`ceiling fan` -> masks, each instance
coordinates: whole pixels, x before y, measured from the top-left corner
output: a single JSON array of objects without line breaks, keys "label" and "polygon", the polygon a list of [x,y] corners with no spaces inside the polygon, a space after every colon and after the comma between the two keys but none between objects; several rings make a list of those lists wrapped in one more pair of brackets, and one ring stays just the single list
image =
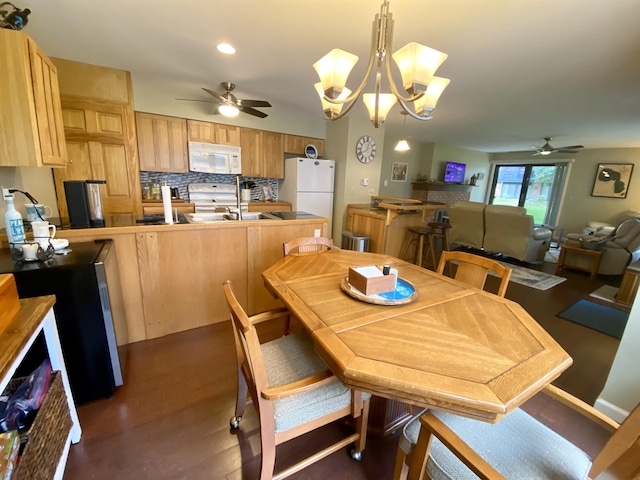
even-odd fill
[{"label": "ceiling fan", "polygon": [[581,145],[567,146],[555,148],[551,146],[549,142],[551,141],[552,137],[544,137],[546,142],[542,147],[534,146],[532,147],[536,149],[536,152],[532,156],[541,155],[548,155],[555,152],[562,153],[577,153],[579,149],[585,148]]},{"label": "ceiling fan", "polygon": [[226,116],[235,116],[240,112],[249,114],[263,119],[269,115],[252,107],[272,107],[268,101],[260,100],[254,100],[240,99],[231,93],[235,89],[236,85],[230,82],[222,82],[221,85],[226,91],[221,94],[206,88],[201,88],[207,93],[214,97],[214,100],[184,99],[179,98],[175,100],[198,101],[208,103],[214,103],[219,104],[215,113],[220,113]]}]

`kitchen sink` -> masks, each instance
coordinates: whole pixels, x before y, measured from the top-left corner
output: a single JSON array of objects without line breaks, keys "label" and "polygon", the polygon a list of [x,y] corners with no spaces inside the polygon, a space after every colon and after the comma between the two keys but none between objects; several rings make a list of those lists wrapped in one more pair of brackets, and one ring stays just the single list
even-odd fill
[{"label": "kitchen sink", "polygon": [[[217,212],[213,213],[206,212],[208,213],[189,213],[184,215],[188,223],[198,224],[201,223],[207,223],[225,221],[237,221],[236,213],[219,213]],[[265,212],[243,212],[242,216],[244,221],[255,220],[281,220],[280,218]]]}]

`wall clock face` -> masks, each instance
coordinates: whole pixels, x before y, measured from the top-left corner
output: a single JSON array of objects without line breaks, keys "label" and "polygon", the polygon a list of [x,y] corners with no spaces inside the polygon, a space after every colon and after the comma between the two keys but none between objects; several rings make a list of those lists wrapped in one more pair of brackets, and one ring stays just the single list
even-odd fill
[{"label": "wall clock face", "polygon": [[360,138],[357,143],[356,148],[356,155],[359,161],[363,163],[370,163],[374,159],[376,151],[376,145],[372,137],[364,135]]}]

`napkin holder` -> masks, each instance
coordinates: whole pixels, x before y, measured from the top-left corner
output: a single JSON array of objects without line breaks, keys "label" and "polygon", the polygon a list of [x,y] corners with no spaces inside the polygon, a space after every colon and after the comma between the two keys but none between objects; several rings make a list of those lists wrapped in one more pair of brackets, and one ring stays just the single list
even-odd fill
[{"label": "napkin holder", "polygon": [[365,295],[372,295],[380,293],[395,291],[397,276],[393,274],[384,275],[378,266],[372,265],[373,266],[355,267],[349,268],[349,275],[348,280],[350,285],[357,289]]}]

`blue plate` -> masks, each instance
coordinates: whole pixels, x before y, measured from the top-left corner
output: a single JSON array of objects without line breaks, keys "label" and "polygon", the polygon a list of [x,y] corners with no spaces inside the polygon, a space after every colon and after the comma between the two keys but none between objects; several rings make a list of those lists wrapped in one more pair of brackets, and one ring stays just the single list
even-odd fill
[{"label": "blue plate", "polygon": [[396,284],[396,289],[393,291],[370,295],[366,295],[350,284],[347,276],[341,283],[341,287],[344,292],[353,297],[364,302],[382,305],[397,305],[409,303],[417,299],[418,293],[413,285],[405,279],[398,278]]}]

